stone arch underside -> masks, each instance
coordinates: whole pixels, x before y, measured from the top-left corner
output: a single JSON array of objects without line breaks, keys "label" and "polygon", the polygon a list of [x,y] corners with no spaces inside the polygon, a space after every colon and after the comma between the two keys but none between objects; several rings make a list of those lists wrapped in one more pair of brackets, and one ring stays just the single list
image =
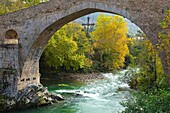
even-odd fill
[{"label": "stone arch underside", "polygon": [[[45,3],[22,10],[18,12],[12,13],[2,16],[0,23],[0,28],[4,28],[0,34],[1,38],[7,29],[12,29],[15,27],[18,34],[19,40],[19,69],[20,71],[18,79],[19,83],[17,83],[22,85],[17,88],[21,89],[31,83],[35,83],[39,84],[39,60],[45,46],[52,35],[64,25],[71,21],[84,15],[96,12],[105,12],[117,14],[127,18],[137,25],[137,26],[141,28],[143,32],[147,35],[154,46],[157,44],[157,32],[162,29],[159,26],[160,20],[164,17],[165,13],[165,8],[170,7],[170,3],[166,0],[156,0],[152,1],[146,0],[140,1],[142,0],[82,0],[61,0],[63,1],[55,0],[50,0],[49,2]],[[8,19],[4,18],[7,17]]]}]

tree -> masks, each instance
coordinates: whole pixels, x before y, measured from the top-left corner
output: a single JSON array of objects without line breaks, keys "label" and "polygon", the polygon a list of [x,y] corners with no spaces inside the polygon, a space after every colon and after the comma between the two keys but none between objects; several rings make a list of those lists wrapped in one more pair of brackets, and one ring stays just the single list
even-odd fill
[{"label": "tree", "polygon": [[91,49],[90,43],[84,31],[82,26],[76,23],[70,23],[64,26],[59,30],[55,33],[49,42],[45,50],[45,60],[48,65],[57,69],[62,67],[63,68],[66,70],[76,70],[90,67],[92,64],[91,60],[87,58],[85,54],[89,52]]},{"label": "tree", "polygon": [[170,46],[170,10],[167,10],[167,14],[161,22],[160,24],[163,30],[159,32],[159,36],[158,38],[159,44],[157,45],[157,49],[158,47],[160,54],[161,52],[161,56],[162,54],[164,59],[163,61],[165,61],[161,63],[164,65],[164,71],[166,75],[166,83],[167,87],[170,87],[170,48],[169,50]]},{"label": "tree", "polygon": [[95,29],[92,33],[92,37],[94,40],[94,45],[95,51],[98,55],[95,56],[99,56],[101,57],[96,59],[101,63],[100,67],[103,67],[110,70],[117,69],[124,66],[125,57],[129,52],[128,47],[127,43],[128,44],[127,36],[128,30],[127,24],[124,20],[123,17],[117,16],[107,16],[102,14],[98,16],[97,21],[95,25]]},{"label": "tree", "polygon": [[141,50],[137,57],[138,57],[138,64],[140,67],[140,71],[138,78],[138,82],[139,84],[137,85],[142,86],[143,90],[147,91],[148,90],[152,90],[155,86],[158,87],[162,87],[161,85],[165,86],[164,85],[165,81],[165,78],[161,62],[159,57],[158,56],[158,51],[156,51],[153,47],[151,43],[148,39],[143,39],[145,40],[142,40],[141,45],[141,47],[142,45]]},{"label": "tree", "polygon": [[[160,32],[159,31],[159,35],[158,39],[159,43],[157,46],[157,50],[154,50],[151,44],[148,40],[145,39],[140,41],[137,46],[141,49],[137,50],[136,54],[134,54],[138,62],[137,64],[140,66],[140,71],[137,73],[131,74],[131,76],[132,81],[134,77],[136,77],[138,81],[138,92],[135,94],[133,94],[133,98],[122,104],[122,105],[127,108],[121,113],[127,113],[132,112],[139,113],[137,112],[144,113],[142,112],[151,113],[157,113],[157,112],[161,113],[165,112],[165,113],[170,111],[169,108],[169,101],[165,100],[169,100],[170,96],[169,89],[164,89],[167,88],[165,87],[170,85],[170,72],[168,76],[168,72],[170,68],[170,17],[170,9],[169,11],[168,9],[167,14],[160,24],[162,28]],[[161,62],[159,57],[158,56],[158,52],[162,54],[159,54],[165,56],[163,57],[165,62]],[[164,71],[163,70],[162,63],[165,67]],[[155,82],[158,87],[155,87]],[[165,78],[164,72],[165,72],[166,76]]]},{"label": "tree", "polygon": [[40,4],[38,3],[49,1],[47,0],[3,0],[1,1],[0,2],[0,15],[3,14],[10,12],[16,11],[21,9],[29,7],[35,5]]}]

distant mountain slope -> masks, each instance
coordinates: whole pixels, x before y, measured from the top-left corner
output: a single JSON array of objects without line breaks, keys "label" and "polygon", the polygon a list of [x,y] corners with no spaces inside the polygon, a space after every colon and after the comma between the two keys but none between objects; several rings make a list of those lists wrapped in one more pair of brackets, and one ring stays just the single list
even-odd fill
[{"label": "distant mountain slope", "polygon": [[[99,12],[95,13],[93,13],[82,17],[75,20],[74,21],[80,24],[87,23],[87,18],[89,15],[90,19],[90,23],[95,23],[99,14],[102,14]],[[129,34],[133,36],[137,33],[137,31],[141,30],[141,29],[129,20],[125,18],[126,22],[127,20],[129,30]],[[114,17],[114,14],[106,13],[102,13],[108,15],[113,15]]]}]

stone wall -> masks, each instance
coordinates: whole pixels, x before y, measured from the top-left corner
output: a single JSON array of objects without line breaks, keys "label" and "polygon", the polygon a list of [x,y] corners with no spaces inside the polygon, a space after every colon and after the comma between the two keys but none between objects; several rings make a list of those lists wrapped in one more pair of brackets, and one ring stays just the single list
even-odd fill
[{"label": "stone wall", "polygon": [[12,97],[16,97],[17,93],[17,89],[18,75],[18,45],[16,44],[1,44],[0,47],[0,84],[1,84],[0,88],[0,92],[8,96]]},{"label": "stone wall", "polygon": [[[18,40],[16,39],[7,39],[2,42],[1,40],[0,49],[0,93],[2,93],[8,96],[13,97],[17,97],[17,93],[20,89],[21,90],[30,84],[34,84],[39,85],[40,83],[40,78],[39,69],[35,68],[35,64],[34,67],[34,72],[33,73],[25,72],[27,74],[23,74],[26,76],[21,76],[19,69],[19,51]],[[39,63],[37,64],[38,66],[36,67],[39,67]],[[28,68],[32,68],[30,65]],[[30,76],[31,75],[33,76]]]},{"label": "stone wall", "polygon": [[33,65],[28,65],[28,66],[24,68],[26,69],[22,71],[22,76],[18,78],[18,84],[17,88],[19,88],[16,90],[20,91],[21,90],[30,84],[40,85],[40,80],[39,65],[39,61],[38,63]]}]

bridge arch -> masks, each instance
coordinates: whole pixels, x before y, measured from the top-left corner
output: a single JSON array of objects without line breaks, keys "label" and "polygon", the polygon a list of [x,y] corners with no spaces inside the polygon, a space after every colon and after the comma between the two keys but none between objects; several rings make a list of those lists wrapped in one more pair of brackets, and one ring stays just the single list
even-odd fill
[{"label": "bridge arch", "polygon": [[[146,35],[150,36],[152,35],[148,34],[147,35],[148,30],[147,28],[147,32],[144,31],[146,30],[141,28],[143,28],[145,27],[139,17],[139,15],[133,12],[129,12],[128,9],[129,8],[122,9],[124,8],[117,8],[116,5],[108,3],[93,2],[89,1],[87,2],[81,2],[65,10],[60,11],[57,15],[56,12],[55,12],[50,15],[43,15],[42,20],[38,21],[43,23],[39,24],[41,23],[35,23],[41,26],[37,26],[41,29],[38,35],[34,37],[34,41],[28,52],[26,56],[27,56],[24,63],[23,61],[21,72],[22,71],[21,77],[19,81],[23,81],[21,80],[33,77],[31,78],[39,78],[35,81],[30,81],[33,82],[37,83],[41,82],[39,80],[40,75],[39,74],[39,60],[43,52],[44,48],[48,41],[56,31],[60,29],[63,26],[71,21],[88,14],[96,12],[104,12],[116,14],[120,15],[132,21],[137,25],[146,33]],[[22,83],[22,87],[19,87],[20,90],[31,82],[29,82],[24,85]],[[46,18],[45,20],[47,21],[43,22],[44,18]]]}]

